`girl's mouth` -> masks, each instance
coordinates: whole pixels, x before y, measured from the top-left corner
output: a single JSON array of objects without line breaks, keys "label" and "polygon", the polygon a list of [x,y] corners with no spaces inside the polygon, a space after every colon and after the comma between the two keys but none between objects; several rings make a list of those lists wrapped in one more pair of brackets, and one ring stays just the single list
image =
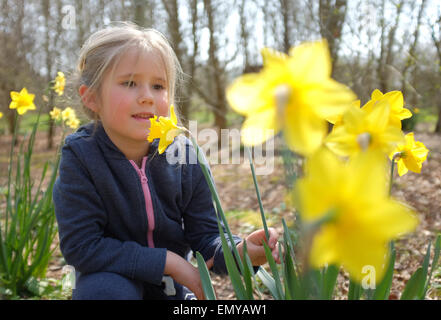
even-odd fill
[{"label": "girl's mouth", "polygon": [[149,119],[154,117],[154,115],[153,114],[148,112],[149,113],[139,113],[132,115],[132,119],[133,117],[135,120],[144,122],[149,121]]}]

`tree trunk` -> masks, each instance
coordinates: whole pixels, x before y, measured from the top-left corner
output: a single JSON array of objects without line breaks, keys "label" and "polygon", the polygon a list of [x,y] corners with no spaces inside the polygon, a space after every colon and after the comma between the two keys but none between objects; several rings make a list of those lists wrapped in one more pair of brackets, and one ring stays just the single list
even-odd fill
[{"label": "tree trunk", "polygon": [[441,102],[439,102],[438,105],[438,117],[434,132],[437,133],[441,133]]},{"label": "tree trunk", "polygon": [[289,0],[280,0],[281,9],[283,24],[284,29],[283,34],[283,51],[287,54],[288,54],[291,46],[291,28],[289,24],[289,18],[291,15],[291,11],[289,7]]},{"label": "tree trunk", "polygon": [[215,125],[217,128],[219,134],[222,129],[227,127],[226,114],[227,110],[225,94],[225,86],[223,78],[223,73],[221,69],[219,60],[217,56],[218,52],[218,48],[217,43],[215,37],[215,31],[214,14],[211,0],[204,0],[204,6],[206,11],[208,23],[208,28],[210,36],[209,41],[209,62],[212,69],[212,75],[214,83],[215,91],[215,95],[216,103],[214,113],[215,121]]},{"label": "tree trunk", "polygon": [[[384,93],[389,92],[389,73],[388,69],[392,67],[394,54],[393,49],[395,42],[395,35],[399,24],[400,18],[404,4],[404,0],[401,0],[399,4],[396,5],[397,10],[396,13],[395,23],[394,24],[389,31],[387,39],[387,48],[382,47],[382,51],[386,49],[385,56],[385,60],[380,60],[381,67],[379,68],[380,72],[379,76],[380,84],[380,90]],[[382,37],[386,36],[385,35],[382,29]],[[384,57],[383,51],[380,57]]]},{"label": "tree trunk", "polygon": [[[181,32],[180,27],[178,4],[177,0],[163,0],[162,2],[168,16],[168,28],[169,34],[171,38],[171,42],[176,55],[182,66],[186,65],[185,48],[183,48],[184,45],[183,36]],[[190,103],[190,97],[188,89],[188,86],[183,84],[179,92],[176,93],[179,95],[180,104],[179,102],[181,119],[184,126],[188,126],[188,119]]]},{"label": "tree trunk", "polygon": [[138,25],[139,26],[145,26],[146,22],[145,12],[146,10],[146,1],[142,0],[134,0],[134,23]]},{"label": "tree trunk", "polygon": [[332,62],[332,75],[334,75],[334,71],[338,60],[338,54],[340,42],[342,31],[346,17],[347,5],[347,0],[335,0],[335,2],[328,0],[319,0],[319,18],[320,30],[321,36],[327,40],[331,56]]}]

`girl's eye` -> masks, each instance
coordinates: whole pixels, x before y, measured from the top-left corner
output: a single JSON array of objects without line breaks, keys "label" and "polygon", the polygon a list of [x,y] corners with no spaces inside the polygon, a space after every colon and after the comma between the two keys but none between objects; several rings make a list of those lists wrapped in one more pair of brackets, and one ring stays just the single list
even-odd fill
[{"label": "girl's eye", "polygon": [[160,84],[155,84],[154,86],[153,84],[153,89],[158,90],[162,90],[166,88],[162,85]]},{"label": "girl's eye", "polygon": [[121,84],[127,87],[133,87],[137,84],[133,81],[126,81]]}]

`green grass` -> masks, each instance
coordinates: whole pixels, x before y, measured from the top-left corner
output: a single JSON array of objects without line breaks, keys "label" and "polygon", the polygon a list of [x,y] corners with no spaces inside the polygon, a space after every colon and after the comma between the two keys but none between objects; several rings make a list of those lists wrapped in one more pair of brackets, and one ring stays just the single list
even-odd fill
[{"label": "green grass", "polygon": [[[20,134],[24,134],[32,132],[33,126],[37,120],[38,114],[34,112],[29,112],[24,115],[20,117],[20,129],[19,127]],[[46,132],[49,128],[49,114],[42,114],[40,118],[40,122],[38,127],[38,131],[42,131]],[[6,120],[5,114],[0,120],[0,134],[5,134],[9,131],[7,118]]]},{"label": "green grass", "polygon": [[[34,125],[37,120],[39,114],[35,113],[27,113],[21,118],[20,127],[20,133],[22,134],[24,133],[31,132]],[[38,131],[47,131],[49,128],[49,115],[47,114],[42,114],[40,118],[40,122],[38,127]]]}]

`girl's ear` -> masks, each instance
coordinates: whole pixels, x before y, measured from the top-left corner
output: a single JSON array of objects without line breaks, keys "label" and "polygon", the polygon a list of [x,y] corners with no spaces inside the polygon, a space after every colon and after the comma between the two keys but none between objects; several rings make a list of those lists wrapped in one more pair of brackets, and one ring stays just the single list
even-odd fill
[{"label": "girl's ear", "polygon": [[78,91],[81,97],[81,99],[84,105],[91,110],[96,113],[98,113],[98,102],[97,97],[95,91],[91,90],[84,84],[79,87]]}]

